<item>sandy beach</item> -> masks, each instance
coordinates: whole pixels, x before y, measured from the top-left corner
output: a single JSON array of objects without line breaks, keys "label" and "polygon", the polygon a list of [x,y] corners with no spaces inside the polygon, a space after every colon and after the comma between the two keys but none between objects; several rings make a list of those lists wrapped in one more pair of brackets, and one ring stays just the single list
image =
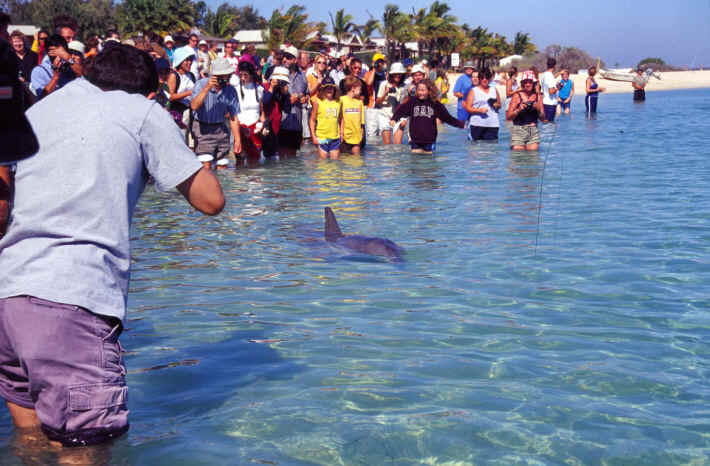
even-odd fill
[{"label": "sandy beach", "polygon": [[[647,92],[671,90],[693,89],[700,88],[710,88],[710,70],[703,70],[701,71],[681,71],[663,72],[659,73],[662,79],[651,78],[646,88]],[[632,93],[633,90],[630,82],[622,82],[609,80],[598,77],[597,81],[601,87],[605,88],[607,93]],[[586,75],[571,74],[574,83],[576,95],[584,95]],[[460,74],[451,72],[448,76],[451,87],[449,94],[450,101],[455,102],[455,97],[453,97],[453,87]],[[499,86],[499,91],[503,97],[505,90],[503,86]]]}]

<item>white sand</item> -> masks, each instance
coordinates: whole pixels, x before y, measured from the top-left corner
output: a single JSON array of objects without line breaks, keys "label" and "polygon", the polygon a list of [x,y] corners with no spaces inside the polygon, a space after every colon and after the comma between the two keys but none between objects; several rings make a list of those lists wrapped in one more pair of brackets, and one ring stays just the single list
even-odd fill
[{"label": "white sand", "polygon": [[[663,72],[659,73],[661,80],[651,77],[646,88],[647,92],[666,90],[674,90],[704,88],[710,88],[710,70],[704,70],[702,71],[681,71]],[[597,75],[597,82],[601,87],[605,88],[607,93],[632,93],[633,89],[630,82],[625,82],[613,81],[604,79]],[[585,95],[585,88],[586,76],[574,74],[571,77],[574,83],[576,96]],[[453,95],[453,88],[456,81],[460,74],[449,73],[448,77],[452,87],[449,91],[449,98],[450,102],[456,102],[456,98]],[[497,87],[502,98],[505,96],[505,89],[502,85]]]}]

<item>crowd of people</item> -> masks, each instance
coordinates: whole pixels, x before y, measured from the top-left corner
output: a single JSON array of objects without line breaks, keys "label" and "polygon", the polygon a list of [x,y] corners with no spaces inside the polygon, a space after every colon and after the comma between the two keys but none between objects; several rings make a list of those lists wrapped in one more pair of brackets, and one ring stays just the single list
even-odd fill
[{"label": "crowd of people", "polygon": [[[449,82],[444,68],[424,60],[418,63],[408,59],[388,65],[386,56],[376,52],[366,64],[353,54],[339,57],[325,51],[310,54],[286,43],[262,60],[251,43],[243,47],[234,39],[228,40],[221,49],[191,33],[186,44],[177,47],[173,37],[147,33],[138,39],[121,39],[117,31],[108,31],[104,39],[89,37],[86,45],[76,40],[77,24],[71,17],[59,17],[54,35],[41,29],[30,46],[20,31],[10,33],[12,45],[22,65],[21,77],[26,83],[30,102],[43,98],[83,75],[86,67],[99,51],[120,43],[145,51],[153,58],[159,77],[159,86],[148,96],[167,110],[183,132],[185,141],[204,165],[219,168],[228,167],[230,152],[240,161],[250,161],[264,157],[296,154],[305,143],[314,143],[321,157],[337,158],[341,152],[358,154],[367,143],[402,144],[406,137],[413,151],[429,153],[434,150],[438,125],[443,121],[459,127],[469,127],[470,140],[497,140],[500,124],[499,112],[502,108],[511,124],[511,148],[533,150],[539,146],[538,122],[553,122],[558,112],[568,114],[576,90],[567,70],[555,71],[556,61],[550,57],[547,70],[540,74],[534,67],[521,73],[514,67],[508,71],[495,73],[487,69],[478,70],[468,61],[453,88],[457,103],[456,117],[451,119],[443,105],[448,103]],[[593,66],[587,79],[585,102],[588,113],[595,113],[599,94],[605,90],[597,84]],[[503,97],[498,90],[498,84],[506,89]],[[637,90],[636,98],[641,99],[642,88]]]}]

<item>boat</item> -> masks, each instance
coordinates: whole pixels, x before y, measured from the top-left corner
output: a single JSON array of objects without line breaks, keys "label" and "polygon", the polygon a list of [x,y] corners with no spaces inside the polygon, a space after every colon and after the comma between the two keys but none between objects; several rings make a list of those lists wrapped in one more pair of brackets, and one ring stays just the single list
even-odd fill
[{"label": "boat", "polygon": [[[600,76],[604,79],[616,81],[632,82],[637,75],[634,70],[627,71],[619,70],[608,70],[600,69],[599,72]],[[651,76],[655,77],[655,78],[660,80],[661,78],[659,73],[654,73],[650,68],[645,70],[644,75],[647,82]]]}]

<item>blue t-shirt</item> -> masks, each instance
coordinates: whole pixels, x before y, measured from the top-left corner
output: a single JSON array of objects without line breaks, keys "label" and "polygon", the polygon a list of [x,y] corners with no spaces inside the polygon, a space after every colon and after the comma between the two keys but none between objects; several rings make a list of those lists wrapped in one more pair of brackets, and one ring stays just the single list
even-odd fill
[{"label": "blue t-shirt", "polygon": [[[17,163],[14,202],[6,235],[0,241],[0,298],[27,295],[62,303],[80,306],[98,314],[124,319],[128,287],[130,262],[129,230],[133,212],[149,173],[154,178],[158,189],[165,191],[173,188],[201,169],[201,164],[186,146],[182,134],[167,111],[144,96],[117,91],[104,92],[85,80],[74,80],[31,107],[26,114],[38,138],[40,149],[37,155]],[[71,118],[67,118],[67,108],[71,108]]]},{"label": "blue t-shirt", "polygon": [[[209,123],[213,124],[220,123],[224,123],[227,113],[233,116],[239,115],[239,106],[237,92],[233,86],[228,85],[217,92],[215,89],[210,89],[205,98],[201,107],[195,111],[195,118],[202,123]],[[209,78],[204,78],[197,81],[192,91],[192,101],[207,85]]]},{"label": "blue t-shirt", "polygon": [[470,76],[463,74],[457,80],[455,84],[453,92],[462,94],[464,98],[458,98],[457,109],[457,119],[461,121],[467,121],[469,118],[469,114],[463,107],[463,103],[466,99],[469,92],[473,87],[473,84]]},{"label": "blue t-shirt", "polygon": [[[280,126],[281,129],[296,131],[302,131],[302,105],[298,100],[295,104],[290,104],[290,99],[282,110],[282,120]],[[298,70],[295,74],[293,72],[290,77],[289,93],[292,95],[304,95],[308,93],[308,86],[306,78],[302,71]]]}]

